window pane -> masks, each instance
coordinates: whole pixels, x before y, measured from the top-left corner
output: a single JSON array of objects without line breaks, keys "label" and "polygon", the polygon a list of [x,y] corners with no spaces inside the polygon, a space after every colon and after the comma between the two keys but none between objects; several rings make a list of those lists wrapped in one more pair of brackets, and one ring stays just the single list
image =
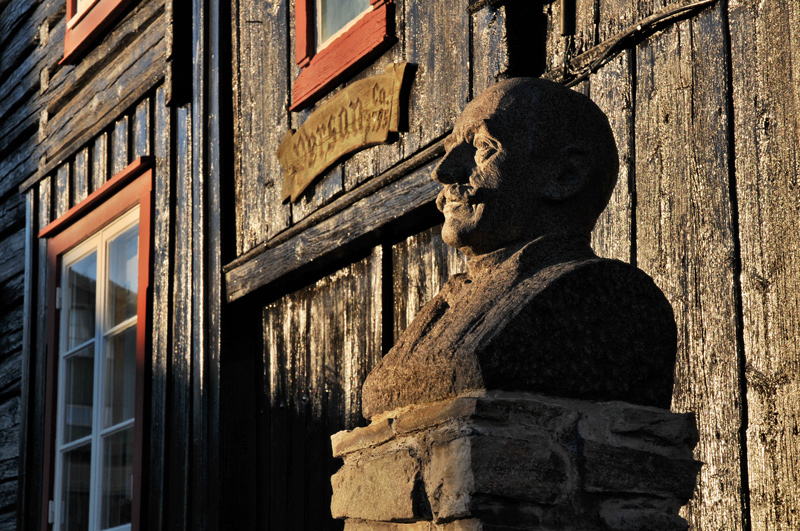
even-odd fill
[{"label": "window pane", "polygon": [[105,367],[104,429],[134,417],[136,362],[136,327],[135,325],[107,339]]},{"label": "window pane", "polygon": [[77,0],[76,5],[76,9],[75,13],[78,14],[82,13],[84,11],[92,4],[94,0]]},{"label": "window pane", "polygon": [[67,274],[67,287],[69,294],[67,329],[67,350],[71,349],[94,337],[95,330],[96,284],[97,256],[94,252],[69,267]]},{"label": "window pane", "polygon": [[122,431],[109,436],[104,440],[102,478],[103,491],[102,496],[102,505],[101,528],[105,529],[131,523],[133,486],[133,449],[134,437],[133,426]]},{"label": "window pane", "polygon": [[66,374],[65,379],[65,388],[66,394],[65,401],[64,444],[91,434],[92,430],[94,358],[94,344],[92,343],[64,360]]},{"label": "window pane", "polygon": [[89,525],[89,517],[91,444],[86,444],[65,453],[63,471],[64,477],[63,482],[64,488],[62,498],[63,502],[61,531],[80,531],[87,530]]},{"label": "window pane", "polygon": [[369,7],[370,5],[369,0],[317,0],[318,26],[318,43],[323,43]]},{"label": "window pane", "polygon": [[127,319],[136,315],[137,308],[138,278],[138,225],[135,225],[111,241],[108,246],[108,319],[107,330]]}]

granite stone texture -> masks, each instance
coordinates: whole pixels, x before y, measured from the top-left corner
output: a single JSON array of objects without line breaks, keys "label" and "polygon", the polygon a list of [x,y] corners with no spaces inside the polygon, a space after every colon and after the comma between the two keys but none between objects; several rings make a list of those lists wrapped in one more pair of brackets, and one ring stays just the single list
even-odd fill
[{"label": "granite stone texture", "polygon": [[531,78],[516,78],[498,82],[472,101],[465,109],[445,143],[446,152],[432,177],[443,185],[436,204],[444,216],[442,239],[468,257],[468,272],[453,276],[436,296],[422,308],[381,363],[370,373],[363,387],[362,410],[366,418],[376,418],[398,408],[432,402],[478,390],[521,391],[586,400],[615,400],[666,408],[671,403],[677,334],[672,308],[652,279],[631,264],[597,257],[589,246],[591,231],[609,199],[617,179],[618,157],[614,138],[605,115],[589,98],[552,82]]},{"label": "granite stone texture", "polygon": [[332,479],[333,491],[332,514],[346,521],[345,530],[354,531],[371,529],[390,531],[466,530],[675,531],[688,529],[678,510],[692,495],[700,465],[692,456],[697,437],[693,415],[621,402],[593,402],[522,393],[493,391],[479,392],[416,407],[401,408],[378,419],[368,426],[332,436],[336,455],[344,459],[344,465]]}]

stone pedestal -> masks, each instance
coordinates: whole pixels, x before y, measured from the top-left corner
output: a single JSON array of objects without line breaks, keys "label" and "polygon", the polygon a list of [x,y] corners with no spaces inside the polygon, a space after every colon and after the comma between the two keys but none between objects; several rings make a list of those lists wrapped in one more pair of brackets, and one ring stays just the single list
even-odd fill
[{"label": "stone pedestal", "polygon": [[331,506],[333,517],[346,520],[345,531],[377,530],[388,531],[479,530],[660,531],[687,530],[687,524],[677,513],[693,494],[700,463],[692,458],[697,434],[693,415],[619,402],[589,402],[518,393],[488,392],[392,411],[375,420],[368,426],[332,436],[333,454],[344,459],[344,466],[332,477],[333,495]]}]

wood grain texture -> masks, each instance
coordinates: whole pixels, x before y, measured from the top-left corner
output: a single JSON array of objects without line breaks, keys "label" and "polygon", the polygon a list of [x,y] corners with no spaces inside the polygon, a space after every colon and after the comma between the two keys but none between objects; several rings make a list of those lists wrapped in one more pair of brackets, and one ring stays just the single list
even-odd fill
[{"label": "wood grain texture", "polygon": [[230,302],[258,288],[264,287],[299,268],[324,258],[340,255],[359,238],[434,200],[440,186],[429,178],[433,164],[429,164],[406,177],[387,186],[382,193],[370,195],[346,209],[279,245],[261,253],[226,274],[227,295]]},{"label": "wood grain texture", "polygon": [[4,9],[0,13],[0,46],[6,44],[14,35],[16,29],[21,24],[29,17],[36,6],[36,2],[28,0],[22,0],[20,1],[12,2]]},{"label": "wood grain texture", "polygon": [[466,257],[455,249],[445,244],[441,237],[441,224],[409,237],[403,241],[392,246],[392,270],[393,308],[393,343],[397,341],[400,335],[411,322],[419,310],[438,293],[449,278],[454,274],[466,271]]},{"label": "wood grain texture", "polygon": [[15,22],[16,26],[13,32],[2,36],[8,39],[0,48],[0,151],[6,151],[0,161],[0,197],[8,190],[15,187],[36,169],[39,159],[39,151],[37,134],[40,122],[40,105],[38,101],[42,84],[46,82],[48,72],[44,65],[46,54],[56,53],[59,43],[63,48],[63,42],[50,41],[46,21],[57,16],[58,11],[64,8],[63,2],[56,0],[47,0],[39,3],[27,1],[14,2],[18,7],[35,6],[34,10]]},{"label": "wood grain texture", "polygon": [[470,69],[472,90],[472,96],[474,97],[499,80],[501,75],[509,69],[510,61],[508,50],[508,31],[507,8],[503,5],[496,7],[489,5],[471,15],[472,31],[472,68]]},{"label": "wood grain texture", "polygon": [[92,141],[91,156],[92,160],[91,165],[92,189],[93,191],[97,189],[105,183],[109,179],[108,170],[109,153],[108,148],[108,133],[102,132]]},{"label": "wood grain texture", "polygon": [[297,202],[291,205],[292,211],[292,222],[296,223],[302,220],[312,213],[328,203],[342,193],[344,189],[344,177],[343,166],[339,164],[330,169],[323,177],[314,183],[299,197]]},{"label": "wood grain texture", "polygon": [[406,153],[413,153],[427,145],[450,130],[469,100],[469,38],[471,21],[467,11],[468,0],[457,0],[449,2],[419,2],[409,1],[405,3],[405,29],[406,61],[419,65],[411,89],[409,113],[409,130],[406,141]]},{"label": "wood grain texture", "polygon": [[633,149],[633,79],[630,63],[633,51],[627,51],[622,53],[592,76],[589,82],[588,95],[607,115],[616,140],[619,157],[619,171],[617,183],[607,207],[598,220],[592,235],[592,247],[599,256],[618,259],[636,265],[634,251],[631,244],[634,237],[632,231],[635,226],[632,217],[634,208]]},{"label": "wood grain texture", "polygon": [[114,176],[125,168],[129,162],[130,158],[130,121],[128,116],[124,116],[116,121],[114,128],[110,136],[110,153],[111,157],[110,170],[111,176]]},{"label": "wood grain texture", "polygon": [[612,37],[632,24],[636,21],[637,7],[636,2],[628,0],[597,0],[597,44],[601,43]]},{"label": "wood grain texture", "polygon": [[73,164],[72,184],[73,194],[73,206],[86,198],[89,192],[89,149],[87,146],[76,153]]},{"label": "wood grain texture", "polygon": [[146,98],[137,105],[133,115],[133,121],[131,129],[132,140],[131,145],[132,152],[131,161],[139,157],[152,155],[150,144],[151,126],[150,110],[151,104],[150,98]]},{"label": "wood grain texture", "polygon": [[25,235],[25,231],[24,227],[20,227],[17,231],[7,233],[2,237],[0,237],[0,249],[2,249],[2,253],[0,253],[0,285],[3,289],[3,296],[0,300],[0,311],[6,308],[10,310],[15,302],[20,301],[21,293],[10,293],[6,290],[10,287],[3,285],[9,282],[12,278],[21,274],[24,270]]},{"label": "wood grain texture", "polygon": [[[26,22],[25,29],[39,44],[19,56],[25,60],[13,72],[13,76],[22,76],[13,85],[36,88],[14,108],[34,112],[35,123],[39,123],[40,111],[46,109],[47,118],[41,133],[43,142],[31,152],[23,165],[17,169],[20,180],[25,179],[25,188],[54,169],[54,165],[73,154],[80,146],[85,144],[107,124],[110,118],[119,114],[134,103],[162,74],[159,62],[159,44],[147,45],[154,39],[161,39],[164,33],[157,28],[162,24],[163,0],[143,2],[131,11],[109,31],[108,35],[75,66],[57,66],[63,52],[64,23],[63,18],[64,1],[48,0],[39,4],[30,22]],[[48,155],[37,177],[30,178],[40,164],[39,153]],[[26,126],[14,126],[21,135],[27,131]],[[139,45],[131,46],[134,35],[139,41]],[[15,125],[6,120],[4,125]]]},{"label": "wood grain texture", "polygon": [[[88,82],[80,84],[81,90],[70,99],[47,104],[49,118],[46,131],[46,142],[43,147],[48,159],[43,171],[48,171],[53,161],[66,157],[79,146],[89,141],[106,126],[109,120],[118,116],[134,104],[148,91],[154,87],[163,76],[165,48],[163,36],[163,17],[154,15],[154,19],[147,31],[141,31],[139,43],[129,49],[137,51],[124,61],[113,61],[107,64]],[[81,112],[87,108],[95,109],[91,115]]]},{"label": "wood grain texture", "polygon": [[12,193],[0,203],[0,234],[7,231],[14,231],[25,224],[25,216],[26,206],[25,195],[22,194]]},{"label": "wood grain texture", "polygon": [[635,105],[637,258],[639,267],[652,276],[672,303],[678,327],[678,351],[673,406],[677,411],[694,411],[701,439],[695,452],[704,464],[694,498],[684,514],[693,530],[743,529],[740,450],[741,406],[736,318],[733,216],[729,191],[727,111],[727,77],[722,19],[718,8],[677,24],[637,47],[637,84]]},{"label": "wood grain texture", "polygon": [[747,451],[752,529],[785,531],[800,528],[800,434],[800,304],[798,296],[800,277],[800,210],[800,189],[797,184],[800,172],[800,9],[796,2],[779,1],[767,4],[743,0],[729,3],[732,57],[733,100],[737,185],[742,269],[741,278],[747,393]]},{"label": "wood grain texture", "polygon": [[18,510],[15,516],[20,528],[25,530],[31,501],[28,492],[37,486],[37,478],[32,477],[33,473],[29,472],[33,464],[33,452],[29,451],[29,441],[37,440],[36,426],[31,415],[35,410],[34,398],[38,383],[36,378],[35,341],[37,326],[35,318],[36,305],[35,294],[36,250],[38,243],[34,233],[38,225],[36,217],[36,192],[32,190],[24,194],[25,201],[24,224],[26,233],[25,240],[25,263],[23,292],[24,296],[23,319],[23,330],[20,373],[21,384],[20,393],[21,400],[20,413],[20,460],[17,470],[20,484],[19,489]]},{"label": "wood grain texture", "polygon": [[362,425],[360,389],[367,374],[381,358],[381,269],[382,253],[379,246],[368,256],[268,305],[264,311],[264,367],[269,387],[271,417],[270,436],[268,510],[269,522],[281,529],[341,529],[342,523],[331,520],[329,513],[317,509],[327,505],[331,495],[329,478],[339,465],[331,456],[330,434]]},{"label": "wood grain texture", "polygon": [[151,529],[160,529],[163,522],[166,502],[165,496],[166,454],[166,424],[168,413],[168,377],[170,360],[171,294],[172,259],[170,249],[172,239],[171,220],[172,175],[171,170],[172,155],[171,142],[171,113],[165,102],[165,87],[158,88],[153,99],[154,111],[154,137],[155,173],[153,215],[152,221],[153,233],[152,266],[152,339],[150,405],[150,446],[148,472],[148,525],[142,526]]},{"label": "wood grain texture", "polygon": [[169,465],[166,470],[166,483],[167,487],[164,519],[166,528],[178,530],[187,529],[190,484],[192,445],[191,437],[192,405],[192,322],[193,264],[192,253],[195,230],[192,214],[192,147],[191,106],[185,106],[175,110],[175,184],[174,195],[175,206],[173,222],[174,238],[174,262],[172,280],[173,309],[169,373],[173,382],[167,399],[172,413],[168,415],[166,452],[169,457]]},{"label": "wood grain texture", "polygon": [[568,38],[561,36],[559,22],[561,14],[561,9],[560,2],[555,0],[542,6],[547,19],[546,30],[546,54],[545,67],[547,72],[563,72],[566,67],[568,44]]},{"label": "wood grain texture", "polygon": [[70,201],[71,193],[70,170],[70,164],[67,162],[58,167],[55,178],[55,195],[54,216],[56,219],[65,213],[72,206]]},{"label": "wood grain texture", "polygon": [[[32,407],[29,418],[32,426],[30,434],[33,440],[44,440],[44,432],[46,380],[46,334],[41,327],[33,344],[36,358]],[[29,447],[25,457],[31,461],[30,467],[32,483],[27,493],[28,511],[25,515],[30,529],[40,529],[40,522],[43,482],[44,444],[36,444]],[[35,310],[36,322],[43,326],[47,318],[47,273],[48,269],[47,258],[47,241],[39,238],[37,253],[36,293]],[[52,221],[52,177],[46,177],[39,182],[35,191],[38,201],[36,234]]]},{"label": "wood grain texture", "polygon": [[291,208],[281,203],[282,171],[275,152],[289,128],[287,62],[289,57],[287,27],[287,6],[285,2],[268,3],[251,0],[240,0],[239,5],[239,16],[236,28],[240,53],[236,67],[235,159],[236,241],[236,254],[240,255],[290,225]]},{"label": "wood grain texture", "polygon": [[561,1],[555,1],[545,4],[543,8],[548,17],[545,48],[547,57],[545,62],[547,71],[562,71],[566,66],[570,59],[585,52],[597,44],[596,9],[596,2],[592,0],[576,0],[575,35],[562,36],[560,27],[561,11]]}]

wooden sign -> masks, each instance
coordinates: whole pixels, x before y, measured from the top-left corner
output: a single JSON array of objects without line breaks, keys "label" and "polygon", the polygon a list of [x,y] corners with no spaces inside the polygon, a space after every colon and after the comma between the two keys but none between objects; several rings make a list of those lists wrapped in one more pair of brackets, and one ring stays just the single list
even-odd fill
[{"label": "wooden sign", "polygon": [[385,74],[354,82],[311,114],[297,131],[290,130],[276,152],[284,171],[283,201],[296,201],[304,190],[320,175],[343,157],[371,146],[386,143],[391,132],[399,132],[400,114],[400,96],[408,69],[408,63],[396,63],[386,66]]}]

